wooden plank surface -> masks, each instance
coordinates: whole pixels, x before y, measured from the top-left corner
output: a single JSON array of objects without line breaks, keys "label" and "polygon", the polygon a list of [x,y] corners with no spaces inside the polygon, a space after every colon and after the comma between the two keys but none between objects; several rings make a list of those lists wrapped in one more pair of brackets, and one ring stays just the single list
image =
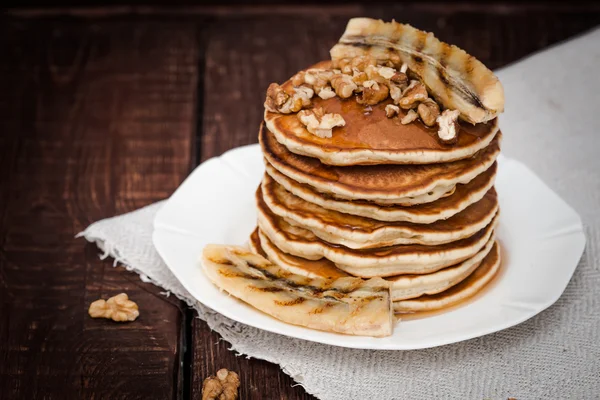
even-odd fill
[{"label": "wooden plank surface", "polygon": [[[255,142],[265,90],[270,82],[282,81],[301,68],[328,56],[328,50],[342,32],[348,17],[365,15],[408,22],[464,48],[494,69],[600,23],[600,10],[591,3],[588,8],[562,7],[546,8],[528,4],[491,6],[410,2],[392,6],[339,5],[324,7],[277,6],[171,9],[102,9],[65,11],[76,17],[60,17],[60,9],[17,12],[32,18],[11,17],[0,21],[0,212],[0,398],[201,398],[202,379],[223,367],[239,372],[242,382],[240,399],[312,399],[274,364],[236,356],[222,340],[178,301],[164,298],[157,287],[139,282],[138,277],[97,258],[98,250],[73,236],[95,220],[131,210],[169,196],[196,163],[238,146]],[[132,324],[120,325],[86,317],[90,301],[125,291],[140,305],[142,316]],[[53,14],[51,19],[33,17]]]},{"label": "wooden plank surface", "polygon": [[[0,97],[1,169],[0,220],[0,399],[72,398],[119,399],[150,398],[174,398],[180,389],[180,335],[185,310],[180,301],[160,295],[160,288],[141,282],[137,276],[98,258],[98,248],[73,237],[91,222],[135,209],[169,196],[189,172],[192,150],[197,53],[194,26],[178,23],[143,22],[133,24],[129,21],[14,20],[1,25]],[[122,324],[89,318],[87,308],[92,301],[125,292],[138,303],[142,314],[134,323]]]}]

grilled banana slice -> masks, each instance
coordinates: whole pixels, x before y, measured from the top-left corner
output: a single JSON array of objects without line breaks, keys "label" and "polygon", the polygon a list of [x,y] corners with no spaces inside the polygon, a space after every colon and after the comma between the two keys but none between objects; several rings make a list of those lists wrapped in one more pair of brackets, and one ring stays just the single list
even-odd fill
[{"label": "grilled banana slice", "polygon": [[333,61],[361,56],[370,56],[383,63],[390,60],[396,68],[404,64],[428,87],[428,91],[447,109],[459,110],[461,119],[475,124],[491,120],[504,110],[504,95],[503,88],[497,77],[479,61],[458,47],[441,42],[433,34],[421,31],[411,26],[394,22],[389,23],[367,18],[355,18],[350,20],[343,35],[330,52]]},{"label": "grilled banana slice", "polygon": [[259,255],[250,252],[244,248],[233,246],[209,245],[204,248],[202,265],[207,276],[216,286],[267,314],[288,323],[319,330],[355,335],[382,337],[391,335],[393,320],[389,283],[380,278],[365,280],[359,278],[349,277],[335,279],[309,278],[291,273],[278,267]]}]

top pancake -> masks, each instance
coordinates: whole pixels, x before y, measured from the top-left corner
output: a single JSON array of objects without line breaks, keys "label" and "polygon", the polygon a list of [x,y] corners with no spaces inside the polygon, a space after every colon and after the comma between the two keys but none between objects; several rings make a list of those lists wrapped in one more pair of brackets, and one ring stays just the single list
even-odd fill
[{"label": "top pancake", "polygon": [[264,156],[270,165],[284,175],[300,183],[307,184],[322,193],[329,193],[339,198],[354,200],[359,199],[372,201],[381,204],[402,204],[404,198],[431,194],[439,194],[430,198],[424,198],[420,203],[435,201],[447,193],[452,192],[457,184],[464,184],[469,182],[492,166],[500,151],[499,146],[500,134],[497,135],[493,142],[474,157],[445,164],[413,165],[378,165],[337,167],[325,165],[316,159],[291,153],[275,139],[273,134],[262,124],[259,139]]},{"label": "top pancake", "polygon": [[[497,119],[481,124],[471,125],[462,121],[457,143],[452,145],[443,145],[437,138],[437,127],[430,128],[418,121],[403,126],[399,121],[407,112],[402,109],[398,118],[387,118],[385,114],[385,106],[393,102],[389,99],[371,107],[372,111],[366,112],[364,105],[359,104],[353,96],[348,99],[342,99],[338,96],[324,100],[315,95],[311,100],[314,107],[322,107],[328,113],[339,113],[346,122],[346,126],[334,128],[332,138],[321,138],[307,131],[300,122],[296,114],[282,114],[265,111],[264,119],[268,128],[275,136],[277,140],[292,152],[320,159],[325,164],[342,166],[376,164],[426,164],[447,162],[467,158],[484,148],[491,142],[498,131]],[[331,62],[323,61],[310,68],[329,68]],[[290,92],[292,88],[291,80],[281,85]]]}]

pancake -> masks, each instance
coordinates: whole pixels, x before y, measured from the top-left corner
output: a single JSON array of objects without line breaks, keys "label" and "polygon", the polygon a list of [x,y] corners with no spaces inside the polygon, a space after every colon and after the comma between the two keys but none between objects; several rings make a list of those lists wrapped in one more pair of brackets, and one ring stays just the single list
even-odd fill
[{"label": "pancake", "polygon": [[[393,301],[413,298],[428,294],[436,294],[446,290],[462,281],[475,270],[490,251],[495,242],[491,238],[483,249],[472,257],[458,264],[430,274],[416,275],[401,275],[384,278],[391,283],[391,295]],[[252,251],[263,256],[280,267],[293,273],[311,278],[338,278],[350,275],[335,267],[332,262],[326,259],[315,260],[309,260],[282,252],[263,234],[256,228],[251,235],[249,243]]]},{"label": "pancake", "polygon": [[317,260],[324,257],[334,262],[337,267],[352,275],[363,277],[371,277],[378,276],[383,277],[404,274],[419,274],[430,273],[463,261],[471,257],[483,248],[492,235],[497,222],[497,215],[487,227],[468,238],[445,244],[434,246],[430,246],[414,244],[410,245],[399,245],[381,248],[355,250],[344,246],[332,244],[322,240],[308,230],[293,225],[272,213],[262,199],[257,197],[258,225],[262,232],[281,250],[290,254],[312,260]]},{"label": "pancake", "polygon": [[292,153],[279,143],[263,124],[260,129],[259,138],[264,156],[271,166],[284,175],[297,182],[310,185],[319,192],[331,194],[338,198],[354,200],[358,199],[371,201],[382,204],[395,204],[399,198],[437,193],[433,199],[427,199],[423,203],[437,200],[454,189],[457,184],[464,184],[469,182],[492,166],[500,151],[499,144],[500,132],[489,146],[475,156],[468,159],[442,164],[418,165],[384,165],[337,167],[328,166],[315,159]]},{"label": "pancake", "polygon": [[[313,107],[322,107],[328,113],[340,114],[346,122],[344,127],[334,128],[332,138],[322,138],[308,132],[295,114],[282,114],[265,111],[264,118],[268,128],[275,136],[277,141],[294,153],[317,158],[326,164],[341,166],[379,164],[426,164],[447,162],[468,158],[489,145],[498,131],[497,119],[473,125],[462,121],[458,135],[458,142],[450,146],[442,144],[437,138],[437,128],[430,128],[420,122],[403,125],[396,119],[388,118],[385,113],[385,105],[392,104],[392,100],[388,99],[371,107],[372,111],[365,113],[365,107],[357,102],[353,96],[348,99],[342,99],[337,96],[324,100],[315,95],[311,100]],[[331,61],[323,61],[310,68],[330,68]],[[281,86],[290,92],[293,86],[290,80]],[[401,109],[399,119],[405,115],[406,111]]]},{"label": "pancake", "polygon": [[351,275],[339,269],[330,261],[323,258],[319,260],[309,260],[286,253],[277,248],[257,227],[251,234],[249,242],[249,246],[252,251],[268,259],[282,268],[287,270],[293,273],[311,278],[337,278]]},{"label": "pancake", "polygon": [[323,208],[300,198],[287,191],[266,174],[255,196],[261,197],[272,213],[295,225],[309,230],[322,240],[341,245],[354,249],[378,248],[404,244],[438,245],[455,241],[469,237],[487,226],[495,216],[498,210],[498,201],[496,193],[493,188],[478,202],[473,204],[463,211],[446,220],[441,220],[431,224],[416,224],[408,222],[383,222],[368,218],[345,214]]},{"label": "pancake", "polygon": [[501,260],[499,245],[497,241],[490,252],[484,259],[474,272],[461,282],[447,290],[437,294],[431,295],[424,295],[416,298],[398,301],[394,301],[393,305],[395,313],[405,313],[430,311],[445,308],[459,303],[475,295],[492,280],[500,268]]},{"label": "pancake", "polygon": [[383,206],[371,202],[358,200],[354,201],[337,199],[331,196],[316,191],[308,185],[299,183],[280,173],[268,163],[265,163],[266,171],[269,176],[288,191],[308,202],[315,204],[327,209],[347,214],[355,215],[389,222],[400,221],[427,224],[440,220],[449,218],[465,209],[472,204],[482,199],[485,194],[493,187],[497,169],[497,163],[468,183],[457,185],[455,191],[450,195],[433,202],[407,207],[400,205]]}]

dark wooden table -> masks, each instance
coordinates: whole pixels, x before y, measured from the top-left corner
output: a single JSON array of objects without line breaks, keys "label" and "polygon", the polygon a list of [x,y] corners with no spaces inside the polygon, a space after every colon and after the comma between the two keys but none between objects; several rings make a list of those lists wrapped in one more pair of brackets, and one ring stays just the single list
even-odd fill
[{"label": "dark wooden table", "polygon": [[[341,34],[348,17],[366,15],[411,23],[467,50],[494,69],[600,24],[600,7],[591,2],[584,5],[563,3],[547,6],[518,3],[491,6],[471,4],[443,5],[426,2],[408,2],[394,6],[336,5],[326,6],[192,7],[163,9],[158,7],[12,9],[0,17],[0,399],[137,399],[200,398],[203,378],[224,366],[241,374],[241,399],[312,399],[274,364],[238,356],[179,300],[161,295],[158,288],[106,260],[99,260],[97,247],[73,237],[93,221],[133,210],[169,196],[196,165],[231,148],[255,142],[266,88],[271,81],[282,81],[301,68],[328,57],[328,50]],[[90,302],[125,291],[141,306],[140,319],[123,325],[87,317]]]}]

